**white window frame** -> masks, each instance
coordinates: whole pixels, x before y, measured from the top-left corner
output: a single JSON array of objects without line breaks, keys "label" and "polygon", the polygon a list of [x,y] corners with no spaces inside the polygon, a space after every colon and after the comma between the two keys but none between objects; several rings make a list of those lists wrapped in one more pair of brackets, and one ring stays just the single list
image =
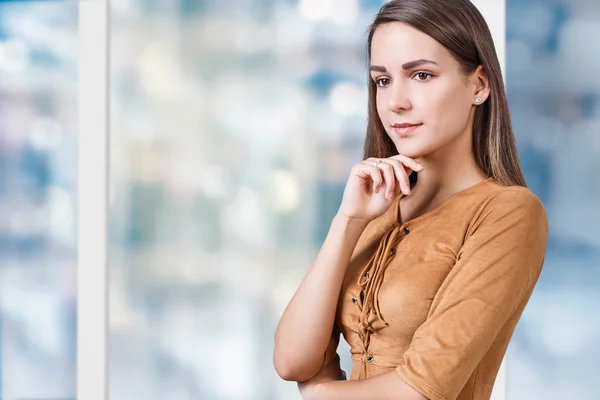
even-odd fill
[{"label": "white window frame", "polygon": [[79,0],[79,32],[78,107],[78,199],[77,203],[78,237],[77,280],[78,284],[77,369],[77,400],[108,400],[108,263],[108,214],[109,98],[109,0]]},{"label": "white window frame", "polygon": [[[109,0],[79,0],[79,28],[80,46],[79,50],[78,111],[79,120],[78,131],[78,291],[77,366],[77,399],[82,400],[108,400],[108,331],[109,327],[108,312],[108,262],[109,122],[109,85],[110,7]],[[486,18],[493,35],[503,74],[506,80],[505,31],[506,20],[505,0],[472,0]],[[506,363],[504,359],[495,384],[492,400],[506,400]]]}]

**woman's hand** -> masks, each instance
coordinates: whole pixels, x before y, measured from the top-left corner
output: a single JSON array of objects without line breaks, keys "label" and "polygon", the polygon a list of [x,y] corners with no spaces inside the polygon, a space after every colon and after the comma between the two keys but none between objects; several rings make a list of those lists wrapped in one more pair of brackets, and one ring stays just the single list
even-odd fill
[{"label": "woman's hand", "polygon": [[398,155],[382,159],[370,158],[360,162],[353,166],[344,193],[342,202],[338,214],[351,219],[357,219],[369,221],[381,215],[388,210],[394,200],[400,193],[409,194],[410,188],[409,175],[414,171],[421,172],[424,167],[416,160],[403,155]]},{"label": "woman's hand", "polygon": [[335,358],[326,366],[322,369],[312,378],[307,381],[298,383],[298,387],[303,399],[306,400],[319,400],[317,390],[317,386],[322,383],[340,380],[346,380],[346,374],[341,368],[339,355],[336,354]]}]

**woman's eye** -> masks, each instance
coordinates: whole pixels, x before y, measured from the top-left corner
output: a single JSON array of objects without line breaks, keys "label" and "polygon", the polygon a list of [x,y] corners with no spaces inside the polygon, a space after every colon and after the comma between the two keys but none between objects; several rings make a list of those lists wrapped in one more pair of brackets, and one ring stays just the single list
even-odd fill
[{"label": "woman's eye", "polygon": [[379,78],[375,80],[376,85],[380,87],[387,86],[389,83],[389,79],[387,78]]},{"label": "woman's eye", "polygon": [[419,77],[420,78],[416,80],[422,81],[426,81],[429,80],[432,76],[433,75],[425,72],[419,72],[414,75],[415,77]]}]

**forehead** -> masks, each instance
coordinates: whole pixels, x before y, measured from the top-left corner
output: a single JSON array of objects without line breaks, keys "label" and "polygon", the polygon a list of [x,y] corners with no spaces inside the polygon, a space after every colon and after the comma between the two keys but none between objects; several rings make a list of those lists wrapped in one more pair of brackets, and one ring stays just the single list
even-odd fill
[{"label": "forehead", "polygon": [[435,61],[441,66],[448,63],[451,56],[449,52],[440,44],[431,37],[420,31],[408,25],[397,22],[383,24],[377,27],[372,38],[371,49],[371,63],[377,65],[398,64],[419,59],[427,59]]}]

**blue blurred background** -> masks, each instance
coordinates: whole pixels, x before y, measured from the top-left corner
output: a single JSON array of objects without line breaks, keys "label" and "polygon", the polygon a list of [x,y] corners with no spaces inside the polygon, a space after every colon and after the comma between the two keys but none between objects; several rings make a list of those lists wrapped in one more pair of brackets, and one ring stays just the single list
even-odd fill
[{"label": "blue blurred background", "polygon": [[0,398],[5,399],[37,398],[42,399],[73,397],[75,391],[76,327],[76,251],[77,111],[77,64],[78,32],[76,3],[63,1],[39,3],[0,2]]},{"label": "blue blurred background", "polygon": [[[111,92],[110,399],[300,400],[295,384],[279,380],[271,364],[273,333],[279,316],[314,258],[338,206],[350,166],[360,159],[366,120],[365,30],[383,1],[351,0],[241,0],[220,2],[204,0],[122,0],[112,2]],[[600,366],[600,322],[594,311],[600,307],[600,106],[600,80],[593,71],[600,71],[600,3],[583,0],[507,0],[507,89],[521,159],[530,188],[543,200],[550,218],[551,234],[544,272],[507,353],[508,399],[595,400],[600,390],[596,372]],[[0,344],[0,398],[75,398],[76,301],[77,63],[78,29],[77,2],[64,0],[38,2],[0,1]],[[341,344],[343,367],[351,365],[346,343]]]}]

